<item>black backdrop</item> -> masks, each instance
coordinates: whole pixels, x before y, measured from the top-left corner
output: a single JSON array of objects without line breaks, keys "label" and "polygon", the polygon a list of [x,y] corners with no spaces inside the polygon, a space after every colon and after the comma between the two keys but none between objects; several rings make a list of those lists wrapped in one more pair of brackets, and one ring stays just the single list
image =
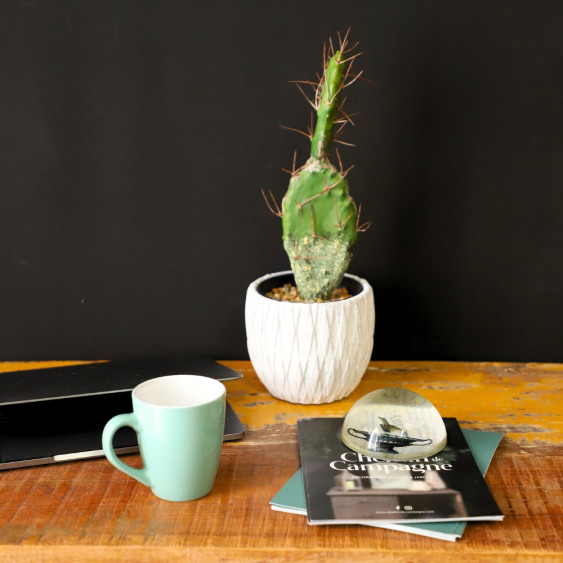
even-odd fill
[{"label": "black backdrop", "polygon": [[290,80],[314,78],[320,67],[323,41],[349,27],[364,53],[359,61],[370,81],[355,84],[348,93],[348,108],[362,111],[346,138],[358,147],[341,151],[345,165],[356,164],[349,177],[352,193],[374,225],[359,240],[350,270],[372,282],[376,295],[377,322],[374,359],[563,361],[563,36],[563,3],[556,1],[331,1],[215,0],[165,1],[2,0],[0,8],[0,359],[110,358],[199,352],[218,358],[246,358],[243,310],[246,285],[258,276],[289,267],[281,245],[281,225],[263,204],[261,187],[283,196],[295,147],[301,162],[307,157],[307,140],[278,126],[306,127],[310,109]]}]

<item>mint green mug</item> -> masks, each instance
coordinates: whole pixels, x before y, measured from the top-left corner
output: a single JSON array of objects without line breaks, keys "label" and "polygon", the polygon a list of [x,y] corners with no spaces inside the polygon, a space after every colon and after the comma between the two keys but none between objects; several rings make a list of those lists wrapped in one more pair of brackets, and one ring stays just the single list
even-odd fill
[{"label": "mint green mug", "polygon": [[[109,420],[104,429],[102,439],[103,450],[109,461],[118,469],[149,487],[157,497],[171,501],[188,501],[203,497],[210,492],[216,476],[223,442],[226,396],[225,386],[218,381],[204,376],[188,375],[174,375],[155,378],[139,384],[132,392],[133,412],[116,416]],[[143,467],[138,469],[127,465],[117,457],[113,447],[113,437],[117,430],[124,426],[128,426],[136,430]]]}]

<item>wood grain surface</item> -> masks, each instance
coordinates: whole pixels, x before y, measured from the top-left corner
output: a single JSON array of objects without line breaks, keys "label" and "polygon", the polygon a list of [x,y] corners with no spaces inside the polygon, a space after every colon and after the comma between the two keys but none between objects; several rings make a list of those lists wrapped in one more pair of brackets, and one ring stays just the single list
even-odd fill
[{"label": "wood grain surface", "polygon": [[[248,430],[241,441],[225,443],[215,487],[207,497],[184,504],[159,500],[145,487],[112,467],[104,458],[0,472],[0,561],[220,561],[224,562],[353,561],[435,562],[440,561],[563,561],[562,429],[563,413],[561,396],[563,364],[538,364],[417,362],[372,362],[358,389],[348,399],[322,406],[295,405],[274,399],[258,380],[249,362],[222,362],[244,374],[244,379],[226,382],[229,400]],[[470,523],[462,539],[454,543],[364,526],[308,526],[304,517],[272,511],[267,503],[300,466],[295,421],[304,416],[343,416],[357,399],[370,391],[387,386],[405,386],[432,401],[443,416],[457,417],[463,427],[499,431],[505,434],[485,478],[506,518],[502,523]],[[7,363],[0,364],[0,371],[49,367],[52,363]],[[139,467],[140,457],[134,454],[123,459]]]}]

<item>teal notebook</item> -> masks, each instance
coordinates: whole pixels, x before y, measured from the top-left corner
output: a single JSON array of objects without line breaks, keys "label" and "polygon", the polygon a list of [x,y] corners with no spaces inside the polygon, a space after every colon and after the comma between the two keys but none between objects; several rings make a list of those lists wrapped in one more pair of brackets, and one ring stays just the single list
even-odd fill
[{"label": "teal notebook", "polygon": [[[415,524],[379,523],[375,526],[390,529],[451,541],[461,538],[466,526],[467,522],[453,521],[449,522]],[[271,509],[279,511],[306,515],[306,501],[301,468],[299,469],[270,501]],[[494,454],[502,437],[502,433],[463,429],[463,433],[478,466],[480,471],[485,475]]]}]

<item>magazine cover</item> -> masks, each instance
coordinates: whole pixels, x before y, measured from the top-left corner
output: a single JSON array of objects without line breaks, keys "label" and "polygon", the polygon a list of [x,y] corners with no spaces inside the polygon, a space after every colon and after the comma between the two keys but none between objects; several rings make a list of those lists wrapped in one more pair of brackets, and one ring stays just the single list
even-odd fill
[{"label": "magazine cover", "polygon": [[308,521],[312,524],[333,524],[378,521],[405,523],[484,520],[502,520],[503,516],[487,486],[456,419],[446,417],[447,445],[443,451],[431,457],[404,462],[384,461],[354,452],[345,446],[340,439],[343,418],[311,418],[298,421],[299,446],[307,506]]},{"label": "magazine cover", "polygon": [[[463,521],[452,520],[447,522],[419,523],[393,523],[381,521],[377,522],[357,522],[362,524],[415,534],[453,542],[462,537],[467,524]],[[271,506],[273,510],[307,516],[306,501],[302,475],[302,469],[299,469],[287,482],[270,501]],[[495,452],[502,438],[502,433],[462,428],[463,433],[481,473],[485,475]]]}]

